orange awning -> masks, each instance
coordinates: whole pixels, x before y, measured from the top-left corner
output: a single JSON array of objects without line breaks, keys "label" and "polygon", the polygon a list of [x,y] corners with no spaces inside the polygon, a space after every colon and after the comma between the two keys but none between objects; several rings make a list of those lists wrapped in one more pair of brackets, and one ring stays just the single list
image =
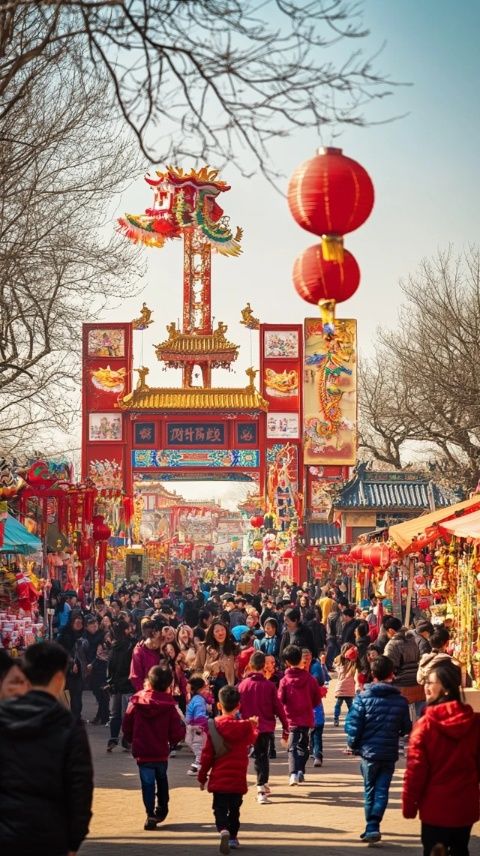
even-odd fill
[{"label": "orange awning", "polygon": [[480,495],[476,495],[468,499],[450,506],[420,516],[389,528],[389,535],[403,552],[407,552],[418,549],[438,537],[433,531],[430,537],[426,537],[425,533],[428,528],[438,526],[444,522],[457,518],[467,511],[469,512],[480,510]]}]

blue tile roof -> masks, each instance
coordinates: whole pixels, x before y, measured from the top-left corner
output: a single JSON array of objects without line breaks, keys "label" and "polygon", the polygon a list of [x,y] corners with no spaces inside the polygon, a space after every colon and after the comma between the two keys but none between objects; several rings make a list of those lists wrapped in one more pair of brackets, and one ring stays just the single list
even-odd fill
[{"label": "blue tile roof", "polygon": [[341,529],[334,525],[326,523],[309,523],[307,528],[308,536],[308,541],[310,545],[319,546],[331,546],[340,544]]},{"label": "blue tile roof", "polygon": [[432,501],[435,508],[446,507],[456,501],[452,493],[435,484],[425,476],[409,472],[378,472],[366,470],[363,466],[359,466],[354,476],[342,489],[333,502],[333,507],[337,509],[373,509],[432,510]]}]

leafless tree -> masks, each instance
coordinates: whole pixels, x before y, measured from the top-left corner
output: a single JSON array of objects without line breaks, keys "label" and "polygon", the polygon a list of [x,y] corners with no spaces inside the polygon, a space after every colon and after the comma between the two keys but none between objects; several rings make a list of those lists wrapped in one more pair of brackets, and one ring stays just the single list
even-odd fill
[{"label": "leafless tree", "polygon": [[[147,159],[158,162],[190,158],[210,161],[219,167],[229,161],[246,172],[258,166],[270,178],[274,172],[269,153],[272,139],[309,127],[318,133],[327,123],[364,125],[366,104],[390,93],[392,84],[374,68],[375,59],[364,57],[361,42],[369,34],[362,25],[360,4],[344,0],[137,0],[2,0],[0,7],[0,121],[25,97],[39,69],[55,68],[59,56],[67,52],[85,81],[94,76],[110,85],[122,117],[133,130]],[[339,54],[345,58],[338,60],[338,42],[345,42]]]},{"label": "leafless tree", "polygon": [[133,169],[138,169],[132,150],[119,133],[118,122],[111,120],[111,105],[95,83],[87,84],[66,56],[58,56],[56,67],[40,67],[24,93],[3,118],[0,151],[0,451],[21,451],[44,436],[50,447],[54,446],[50,435],[55,428],[67,429],[78,412],[78,392],[80,385],[80,363],[81,322],[97,318],[102,306],[133,292],[133,277],[140,272],[133,248],[112,233],[110,212],[112,203]]},{"label": "leafless tree", "polygon": [[480,477],[480,250],[473,248],[457,257],[451,249],[421,263],[417,272],[400,285],[407,299],[394,330],[380,331],[375,360],[363,365],[360,376],[361,426],[361,445],[379,459],[399,468],[411,452],[411,441],[423,444],[426,458],[436,472],[453,486],[475,487]]}]

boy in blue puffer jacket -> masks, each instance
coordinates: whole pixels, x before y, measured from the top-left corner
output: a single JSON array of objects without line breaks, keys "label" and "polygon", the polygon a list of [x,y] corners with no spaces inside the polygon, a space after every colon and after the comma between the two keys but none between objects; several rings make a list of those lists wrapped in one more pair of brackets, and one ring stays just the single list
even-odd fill
[{"label": "boy in blue puffer jacket", "polygon": [[362,693],[356,696],[346,719],[345,728],[349,747],[362,758],[361,769],[364,781],[364,792],[366,827],[360,838],[367,843],[379,842],[381,838],[380,825],[388,802],[389,788],[398,756],[398,745],[399,737],[408,734],[412,728],[407,701],[393,684],[393,662],[387,657],[381,656],[371,663],[373,680]]}]

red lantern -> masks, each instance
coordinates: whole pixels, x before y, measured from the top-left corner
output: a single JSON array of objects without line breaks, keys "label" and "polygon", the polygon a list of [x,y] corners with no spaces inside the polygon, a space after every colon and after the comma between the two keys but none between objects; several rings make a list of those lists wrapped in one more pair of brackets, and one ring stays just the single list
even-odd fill
[{"label": "red lantern", "polygon": [[257,515],[259,516],[254,516],[250,519],[250,523],[253,528],[257,529],[262,527],[264,522],[264,520],[263,516]]},{"label": "red lantern", "polygon": [[325,259],[342,258],[342,236],[360,227],[370,215],[374,202],[374,190],[372,182],[366,170],[356,161],[343,155],[342,150],[337,148],[325,148],[316,156],[300,165],[292,176],[288,191],[288,201],[291,213],[298,224],[306,230],[322,237],[322,246]]},{"label": "red lantern", "polygon": [[386,568],[390,561],[390,549],[385,543],[378,543],[377,544],[373,544],[363,550],[362,559],[370,563],[373,567]]},{"label": "red lantern", "polygon": [[111,534],[111,530],[109,526],[104,522],[104,515],[95,515],[93,518],[93,537],[94,541],[106,541],[110,538]]},{"label": "red lantern", "polygon": [[293,557],[293,554],[291,549],[287,549],[283,552],[282,557],[282,558],[287,559],[289,559]]},{"label": "red lantern", "polygon": [[362,552],[365,545],[357,544],[351,550],[349,555],[349,559],[356,562],[360,561],[362,558]]},{"label": "red lantern", "polygon": [[321,300],[334,300],[339,303],[349,299],[357,290],[360,280],[360,269],[353,255],[346,250],[342,261],[326,261],[323,257],[320,245],[313,245],[299,255],[295,261],[293,271],[293,280],[296,291],[306,301],[315,305]]}]

